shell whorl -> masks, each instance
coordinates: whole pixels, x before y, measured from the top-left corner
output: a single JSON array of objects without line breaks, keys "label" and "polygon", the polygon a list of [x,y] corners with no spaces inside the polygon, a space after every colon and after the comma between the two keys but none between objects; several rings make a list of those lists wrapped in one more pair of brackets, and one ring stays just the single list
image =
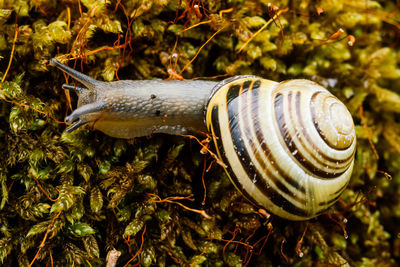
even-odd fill
[{"label": "shell whorl", "polygon": [[354,163],[355,133],[352,117],[344,104],[322,87],[308,80],[291,80],[279,83],[256,77],[239,76],[227,82],[222,82],[216,86],[207,106],[206,117],[207,128],[214,137],[218,156],[231,167],[225,170],[235,185],[248,199],[281,217],[293,220],[304,220],[315,216],[326,210],[339,198],[349,181]]}]

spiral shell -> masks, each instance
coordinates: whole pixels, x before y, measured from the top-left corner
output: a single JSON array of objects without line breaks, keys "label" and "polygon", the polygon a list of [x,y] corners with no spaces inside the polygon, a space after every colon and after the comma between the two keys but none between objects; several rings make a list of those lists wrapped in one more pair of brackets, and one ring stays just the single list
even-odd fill
[{"label": "spiral shell", "polygon": [[345,105],[325,89],[313,82],[306,80],[291,80],[279,83],[252,76],[238,76],[225,80],[217,85],[208,101],[205,118],[207,127],[214,138],[217,154],[228,166],[226,172],[236,187],[248,199],[281,217],[292,220],[304,220],[318,215],[330,207],[340,196],[348,184],[353,169],[356,140],[353,120]]}]

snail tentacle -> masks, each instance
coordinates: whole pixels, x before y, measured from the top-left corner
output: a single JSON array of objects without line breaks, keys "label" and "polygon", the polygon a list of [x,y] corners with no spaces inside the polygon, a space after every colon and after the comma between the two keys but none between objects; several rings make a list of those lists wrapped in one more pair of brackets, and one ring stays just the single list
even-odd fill
[{"label": "snail tentacle", "polygon": [[104,111],[107,107],[108,106],[104,103],[100,102],[94,102],[96,103],[92,103],[81,106],[75,110],[68,116],[64,119],[67,123],[71,123],[73,122],[82,116],[87,115],[94,113],[95,113],[94,116],[98,116],[98,113]]},{"label": "snail tentacle", "polygon": [[52,58],[49,64],[56,67],[65,72],[75,79],[84,84],[87,88],[92,89],[101,82],[94,79],[88,76],[69,67],[61,63],[57,60],[54,58]]},{"label": "snail tentacle", "polygon": [[65,84],[63,84],[62,87],[63,89],[77,92],[78,93],[82,93],[86,90],[88,89],[84,88],[71,85]]},{"label": "snail tentacle", "polygon": [[65,130],[68,133],[70,133],[75,130],[84,125],[88,123],[88,121],[78,120],[77,122],[73,124]]}]

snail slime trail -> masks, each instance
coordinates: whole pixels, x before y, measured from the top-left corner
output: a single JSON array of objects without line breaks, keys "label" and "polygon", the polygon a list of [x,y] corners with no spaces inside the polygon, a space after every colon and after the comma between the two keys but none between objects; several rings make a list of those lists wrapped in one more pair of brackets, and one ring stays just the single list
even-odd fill
[{"label": "snail slime trail", "polygon": [[126,80],[111,82],[103,82],[97,81],[52,59],[49,63],[70,75],[83,84],[86,88],[82,88],[64,85],[63,89],[74,90],[79,94],[78,107],[66,118],[66,122],[73,123],[66,131],[70,132],[85,124],[96,121],[94,128],[116,138],[131,138],[149,135],[153,133],[182,134],[189,130],[208,130],[213,138],[217,155],[226,165],[225,171],[237,189],[250,201],[285,219],[294,220],[305,220],[321,214],[337,201],[349,182],[353,168],[356,143],[355,128],[352,118],[345,105],[323,87],[311,81],[301,79],[284,81],[279,83],[254,76],[235,76],[219,82],[199,81]]}]

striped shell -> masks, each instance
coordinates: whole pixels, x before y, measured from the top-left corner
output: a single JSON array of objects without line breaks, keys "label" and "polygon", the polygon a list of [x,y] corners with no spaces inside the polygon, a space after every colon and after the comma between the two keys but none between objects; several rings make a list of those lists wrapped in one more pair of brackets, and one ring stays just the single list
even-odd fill
[{"label": "striped shell", "polygon": [[304,220],[316,216],[329,208],[340,196],[348,184],[353,168],[356,140],[353,120],[345,105],[325,89],[313,82],[306,80],[291,80],[279,83],[252,76],[237,76],[221,82],[214,89],[207,106],[206,119],[207,128],[213,136],[218,155],[228,166],[226,172],[236,187],[247,199],[281,217],[292,220]]}]

